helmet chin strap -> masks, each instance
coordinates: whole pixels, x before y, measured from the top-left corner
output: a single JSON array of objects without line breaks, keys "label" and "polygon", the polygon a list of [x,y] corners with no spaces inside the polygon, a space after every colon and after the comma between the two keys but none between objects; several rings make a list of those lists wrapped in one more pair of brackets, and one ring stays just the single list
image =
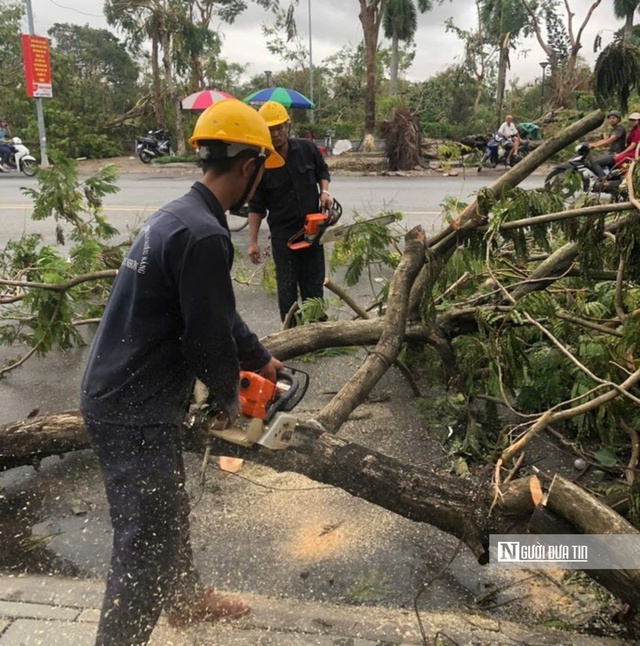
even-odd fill
[{"label": "helmet chin strap", "polygon": [[240,209],[245,205],[247,198],[253,187],[262,167],[267,159],[267,155],[262,151],[255,159],[254,169],[241,196],[237,202],[230,207],[230,211],[236,211]]}]

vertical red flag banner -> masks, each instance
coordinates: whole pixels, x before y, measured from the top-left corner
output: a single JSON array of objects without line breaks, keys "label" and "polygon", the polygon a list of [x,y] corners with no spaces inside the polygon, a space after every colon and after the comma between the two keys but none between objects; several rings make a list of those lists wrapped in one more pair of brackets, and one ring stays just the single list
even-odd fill
[{"label": "vertical red flag banner", "polygon": [[51,71],[50,63],[48,39],[43,37],[29,34],[22,34],[21,38],[25,75],[26,93],[28,98],[48,98],[52,97]]}]

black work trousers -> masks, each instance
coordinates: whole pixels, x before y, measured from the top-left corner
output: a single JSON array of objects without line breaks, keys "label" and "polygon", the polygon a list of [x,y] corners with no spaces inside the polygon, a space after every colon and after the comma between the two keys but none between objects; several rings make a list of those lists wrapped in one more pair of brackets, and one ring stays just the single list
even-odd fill
[{"label": "black work trousers", "polygon": [[201,593],[202,587],[193,563],[189,527],[189,500],[184,485],[184,470],[178,426],[169,424],[143,427],[129,427],[104,423],[84,415],[92,446],[102,470],[114,533],[112,555],[95,646],[137,646],[146,644],[163,608],[170,611],[179,610],[190,603]]},{"label": "black work trousers", "polygon": [[278,303],[281,320],[284,321],[287,314],[291,308],[298,300],[298,290],[303,301],[310,298],[323,298],[323,288],[325,276],[325,263],[324,250],[321,245],[315,244],[305,249],[292,250],[287,247],[286,239],[271,239],[276,275]]}]

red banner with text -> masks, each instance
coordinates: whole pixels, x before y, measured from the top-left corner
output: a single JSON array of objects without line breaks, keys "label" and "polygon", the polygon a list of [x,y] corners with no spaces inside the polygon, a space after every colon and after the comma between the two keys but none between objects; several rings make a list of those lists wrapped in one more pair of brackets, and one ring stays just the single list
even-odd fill
[{"label": "red banner with text", "polygon": [[49,52],[49,42],[47,38],[29,34],[22,34],[21,38],[25,73],[26,93],[28,98],[47,98],[52,97],[51,70]]}]

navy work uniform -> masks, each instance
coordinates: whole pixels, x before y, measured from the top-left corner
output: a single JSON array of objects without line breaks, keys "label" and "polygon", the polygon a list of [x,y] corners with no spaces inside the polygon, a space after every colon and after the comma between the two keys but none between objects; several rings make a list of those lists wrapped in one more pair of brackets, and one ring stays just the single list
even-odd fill
[{"label": "navy work uniform", "polygon": [[270,231],[272,250],[276,273],[279,312],[282,321],[298,298],[298,290],[303,301],[309,298],[323,298],[323,288],[325,276],[325,264],[324,251],[321,245],[315,244],[305,249],[292,250],[287,247],[287,241],[304,227],[305,215],[318,212],[320,180],[330,180],[329,168],[314,142],[305,139],[289,138],[286,164],[279,168],[267,169],[249,205],[249,211],[266,217]]},{"label": "navy work uniform", "polygon": [[189,503],[185,488],[180,432],[196,376],[204,382],[219,408],[233,417],[237,413],[239,369],[258,370],[272,358],[237,313],[230,272],[234,254],[223,210],[209,189],[197,181],[188,193],[155,213],[139,233],[120,269],[91,349],[82,385],[81,404],[91,442],[102,468],[114,532],[113,552],[96,644],[110,646],[146,643],[162,608],[173,612],[189,604],[202,592],[202,585],[194,566],[189,533]]}]

